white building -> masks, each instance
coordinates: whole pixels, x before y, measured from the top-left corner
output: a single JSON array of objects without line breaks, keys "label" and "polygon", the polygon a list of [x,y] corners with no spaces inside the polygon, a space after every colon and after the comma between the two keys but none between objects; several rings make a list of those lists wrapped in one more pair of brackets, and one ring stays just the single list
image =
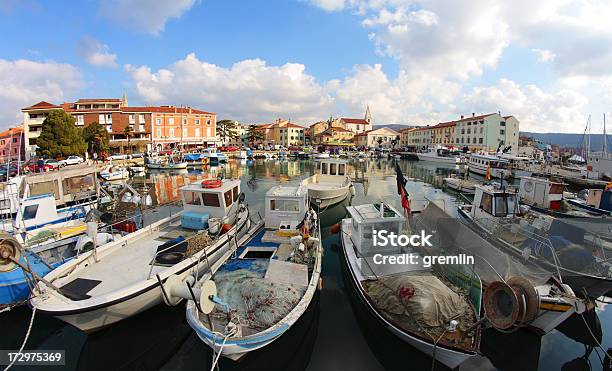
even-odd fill
[{"label": "white building", "polygon": [[365,146],[371,148],[393,148],[393,141],[396,140],[396,147],[399,147],[400,141],[400,133],[387,127],[376,129],[355,135],[354,140],[356,146]]},{"label": "white building", "polygon": [[473,151],[496,151],[501,145],[501,148],[511,146],[511,153],[518,153],[519,127],[519,121],[513,116],[502,116],[498,113],[489,114],[467,117],[462,116],[460,120],[456,121],[454,133],[455,137],[454,144],[457,147],[467,147]]}]

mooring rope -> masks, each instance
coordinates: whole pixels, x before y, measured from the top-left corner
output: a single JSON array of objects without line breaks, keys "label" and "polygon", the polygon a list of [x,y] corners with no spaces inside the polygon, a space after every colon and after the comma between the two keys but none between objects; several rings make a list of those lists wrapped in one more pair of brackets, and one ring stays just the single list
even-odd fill
[{"label": "mooring rope", "polygon": [[[36,312],[36,307],[33,307],[32,312],[32,316],[23,342],[17,354],[21,354],[26,344],[31,333],[32,327],[34,320]],[[14,364],[18,358],[19,357],[14,357],[10,364],[4,369],[4,371],[8,371]]]}]

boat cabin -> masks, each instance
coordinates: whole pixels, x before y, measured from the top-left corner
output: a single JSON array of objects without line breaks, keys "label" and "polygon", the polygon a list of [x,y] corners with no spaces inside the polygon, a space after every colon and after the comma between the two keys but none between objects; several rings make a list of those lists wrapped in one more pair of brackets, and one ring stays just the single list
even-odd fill
[{"label": "boat cabin", "polygon": [[287,186],[275,186],[266,193],[265,200],[265,227],[276,229],[296,229],[298,224],[303,220],[307,210],[307,188],[300,186],[289,187]]},{"label": "boat cabin", "polygon": [[474,165],[477,167],[484,168],[488,167],[498,169],[507,169],[509,165],[509,161],[507,159],[503,159],[496,156],[489,155],[483,154],[471,154],[469,158],[469,165]]},{"label": "boat cabin", "polygon": [[190,229],[204,229],[208,227],[208,218],[222,218],[228,215],[233,207],[239,203],[240,193],[240,180],[205,180],[201,182],[195,182],[180,188],[181,197],[184,211],[181,217],[181,226]]},{"label": "boat cabin", "polygon": [[496,217],[511,217],[515,215],[518,207],[515,191],[510,189],[498,189],[491,186],[487,186],[477,185],[475,188],[475,193],[471,211],[472,216],[475,220],[480,219]]},{"label": "boat cabin", "polygon": [[408,227],[407,219],[400,212],[390,205],[383,203],[378,204],[368,204],[346,207],[352,219],[352,224],[351,239],[355,247],[359,257],[368,257],[378,253],[391,253],[398,249],[398,247],[389,245],[388,247],[378,246],[374,246],[374,230],[378,231],[385,230],[389,233],[393,232],[396,234],[405,234]]},{"label": "boat cabin", "polygon": [[317,161],[317,174],[324,177],[329,176],[339,176],[345,178],[348,174],[348,162],[344,160],[332,158],[320,159],[322,160]]},{"label": "boat cabin", "polygon": [[560,210],[563,197],[563,192],[566,187],[566,183],[552,181],[544,178],[528,177],[522,177],[520,181],[519,194],[520,201],[528,205],[541,208],[555,210]]}]

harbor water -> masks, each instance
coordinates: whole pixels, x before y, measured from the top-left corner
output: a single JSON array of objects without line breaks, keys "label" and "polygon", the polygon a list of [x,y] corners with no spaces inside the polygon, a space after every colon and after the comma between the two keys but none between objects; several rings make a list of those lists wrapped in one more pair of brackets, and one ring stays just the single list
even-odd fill
[{"label": "harbor water", "polygon": [[[255,358],[235,364],[221,364],[220,369],[382,370],[387,369],[415,370],[446,369],[441,364],[432,362],[431,358],[390,336],[367,317],[345,286],[346,273],[340,263],[339,235],[332,233],[332,227],[346,217],[346,206],[381,201],[398,204],[395,168],[396,162],[410,180],[406,187],[414,202],[430,200],[452,214],[458,205],[455,196],[442,190],[443,178],[453,174],[464,176],[463,170],[454,166],[403,160],[364,159],[351,161],[356,176],[355,196],[342,203],[320,211],[324,248],[322,289],[306,319],[297,325],[300,331],[292,332],[293,339],[271,346]],[[96,333],[86,334],[54,318],[36,314],[26,349],[66,350],[66,365],[61,369],[112,370],[122,369],[151,370],[208,370],[211,366],[212,353],[198,338],[186,322],[184,304],[173,307],[161,305]],[[612,335],[604,330],[612,326],[612,313],[604,300],[597,302],[596,316],[575,316],[544,337],[524,329],[503,334],[491,328],[484,330],[480,355],[469,360],[461,366],[460,370],[603,370],[604,354],[596,348],[598,341],[605,350],[612,346]],[[240,178],[249,208],[263,213],[264,196],[268,189],[277,184],[295,185],[315,171],[314,160],[232,160],[220,167],[174,172],[152,172],[130,180],[134,186],[146,185],[155,205],[168,204],[179,200],[179,187],[204,176],[222,175],[227,178]],[[32,313],[28,307],[20,307],[0,315],[2,322],[0,349],[18,349],[23,341]]]}]

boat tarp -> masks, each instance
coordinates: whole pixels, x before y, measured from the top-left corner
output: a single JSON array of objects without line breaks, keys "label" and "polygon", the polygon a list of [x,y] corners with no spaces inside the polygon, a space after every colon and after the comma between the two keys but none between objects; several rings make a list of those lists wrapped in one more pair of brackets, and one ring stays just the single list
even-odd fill
[{"label": "boat tarp", "polygon": [[421,324],[431,327],[447,326],[451,320],[471,316],[472,309],[466,299],[453,291],[434,275],[412,275],[390,276],[364,282],[367,293],[378,308],[392,314],[411,316]]},{"label": "boat tarp", "polygon": [[187,161],[196,161],[201,159],[205,156],[203,154],[197,153],[190,153],[184,155],[184,160]]}]

